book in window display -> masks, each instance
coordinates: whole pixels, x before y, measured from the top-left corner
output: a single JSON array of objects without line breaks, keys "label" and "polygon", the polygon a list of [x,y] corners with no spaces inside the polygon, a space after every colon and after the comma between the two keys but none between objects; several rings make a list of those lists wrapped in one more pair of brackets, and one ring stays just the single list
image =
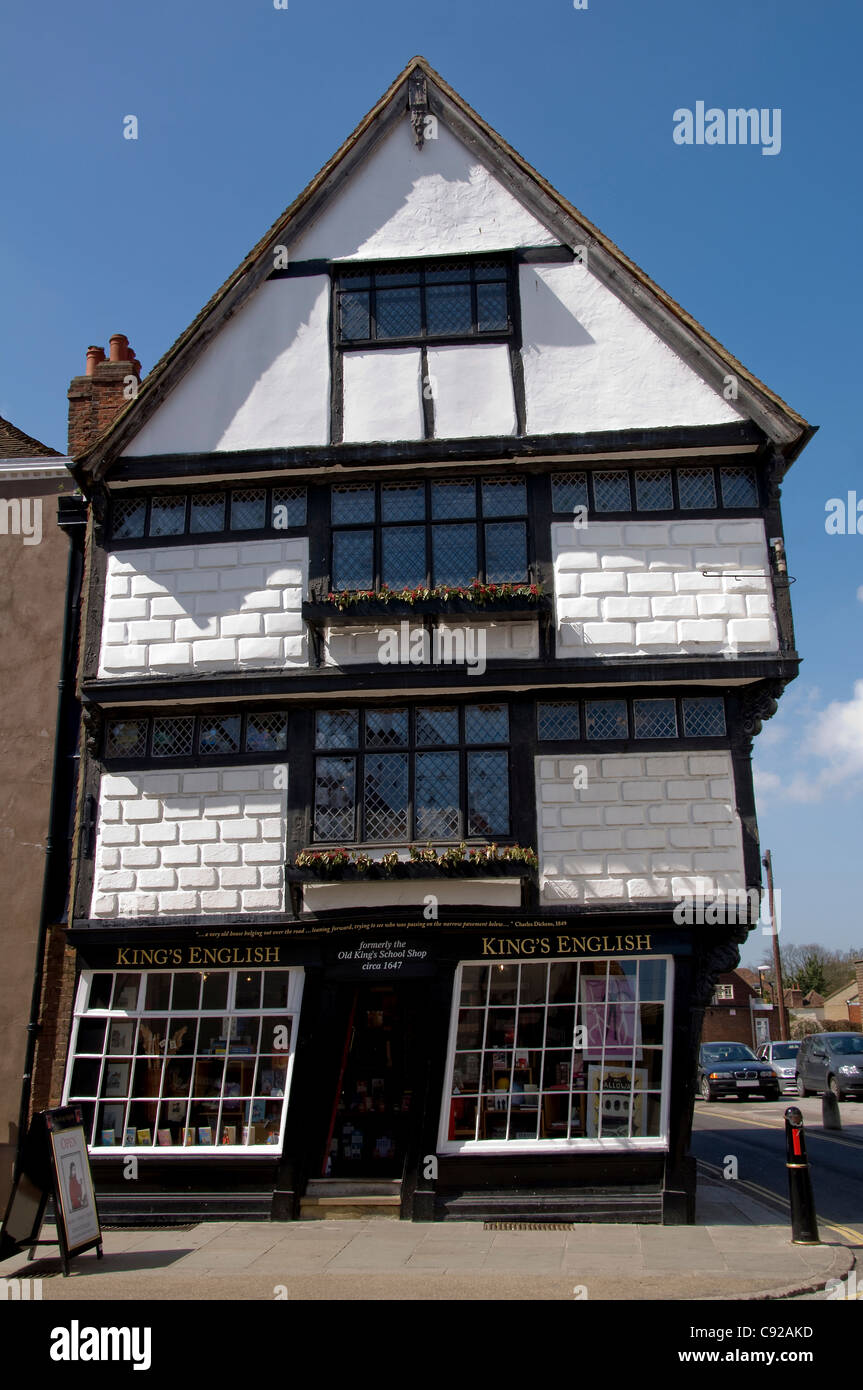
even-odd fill
[{"label": "book in window display", "polygon": [[106,1064],[103,1085],[103,1095],[113,1097],[126,1096],[128,1093],[131,1062]]},{"label": "book in window display", "polygon": [[644,1089],[647,1083],[647,1069],[612,1065],[590,1067],[588,1071],[588,1092],[587,1133],[589,1137],[637,1137],[646,1134],[646,1118]]},{"label": "book in window display", "polygon": [[588,1060],[633,1060],[641,1060],[638,1010],[635,1000],[635,980],[629,976],[595,976],[583,975],[581,979],[581,995],[586,1036],[584,1055]]}]

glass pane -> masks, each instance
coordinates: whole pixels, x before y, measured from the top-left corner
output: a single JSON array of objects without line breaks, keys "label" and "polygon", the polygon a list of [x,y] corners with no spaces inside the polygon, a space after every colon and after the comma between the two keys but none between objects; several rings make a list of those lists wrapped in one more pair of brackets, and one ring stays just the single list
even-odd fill
[{"label": "glass pane", "polygon": [[638,510],[654,510],[671,509],[673,505],[671,474],[670,470],[639,470],[635,472],[636,503]]},{"label": "glass pane", "polygon": [[423,484],[397,484],[395,485],[383,485],[381,489],[382,522],[399,522],[425,519],[425,490]]},{"label": "glass pane", "polygon": [[441,334],[470,334],[472,326],[471,286],[467,284],[429,285],[426,294],[427,332],[432,335]]},{"label": "glass pane", "polygon": [[331,518],[333,525],[366,523],[375,521],[375,510],[374,489],[371,485],[363,487],[334,487],[331,491]]},{"label": "glass pane", "polygon": [[371,590],[374,582],[373,547],[373,531],[336,531],[333,535],[333,569],[332,582],[334,590],[353,589]]},{"label": "glass pane", "polygon": [[716,508],[716,494],[713,470],[705,468],[679,468],[677,473],[679,501],[682,509]]},{"label": "glass pane", "polygon": [[289,971],[264,971],[263,1004],[263,1009],[282,1008],[287,1008],[290,978]]},{"label": "glass pane", "polygon": [[372,710],[366,711],[366,743],[368,747],[382,748],[394,746],[398,747],[405,746],[408,741],[408,713],[406,709],[384,710]]},{"label": "glass pane", "polygon": [[485,259],[474,263],[474,276],[477,281],[492,281],[506,278],[506,262],[500,259]]},{"label": "glass pane", "polygon": [[369,288],[371,284],[371,274],[364,269],[355,269],[346,267],[339,270],[339,287],[352,289],[361,288]]},{"label": "glass pane", "polygon": [[95,1097],[98,1093],[98,1087],[101,1063],[98,1059],[75,1060],[72,1071],[70,1097]]},{"label": "glass pane", "polygon": [[107,1103],[99,1107],[98,1126],[94,1141],[99,1147],[118,1146],[123,1145],[124,1133],[125,1104]]},{"label": "glass pane", "polygon": [[171,978],[170,973],[162,973],[148,972],[146,977],[145,998],[144,1008],[147,1012],[168,1010],[170,1004]]},{"label": "glass pane", "polygon": [[649,1000],[664,1000],[666,991],[666,961],[644,960],[639,962],[639,996],[642,1001]]},{"label": "glass pane", "polygon": [[[420,292],[418,288],[405,288],[377,289],[375,304],[376,338],[417,337],[421,331]],[[378,277],[379,284],[383,277]]]},{"label": "glass pane", "polygon": [[526,964],[521,966],[520,997],[520,1005],[544,1003],[546,999],[548,968],[545,964]]},{"label": "glass pane", "polygon": [[454,260],[439,262],[424,267],[425,280],[427,284],[466,282],[470,282],[470,266],[468,262]]},{"label": "glass pane", "polygon": [[289,1050],[292,1027],[292,1020],[288,1017],[267,1017],[262,1020],[261,1039],[261,1051],[266,1052],[280,1052],[284,1054]]},{"label": "glass pane", "polygon": [[542,741],[569,741],[578,740],[580,736],[579,708],[577,703],[540,703],[537,708],[538,730],[538,738]]},{"label": "glass pane", "polygon": [[424,526],[382,527],[382,583],[392,589],[419,587],[424,586],[426,581],[426,531]]},{"label": "glass pane", "polygon": [[345,748],[356,747],[358,743],[359,729],[358,710],[344,710],[318,711],[316,715],[316,748]]},{"label": "glass pane", "polygon": [[466,586],[477,578],[476,525],[450,525],[432,527],[433,584],[438,585],[442,584]]},{"label": "glass pane", "polygon": [[432,517],[436,520],[456,519],[474,517],[476,510],[476,490],[473,481],[467,482],[432,483]]},{"label": "glass pane", "polygon": [[118,973],[115,979],[114,993],[111,1008],[118,1010],[133,1010],[137,1008],[140,977],[139,973]]},{"label": "glass pane", "polygon": [[88,1008],[93,1009],[107,1009],[110,1005],[111,992],[113,981],[112,973],[97,973],[92,976],[90,987]]},{"label": "glass pane", "polygon": [[155,718],[153,728],[152,752],[154,757],[189,756],[193,753],[194,717],[177,717],[175,718]]},{"label": "glass pane", "polygon": [[79,1023],[77,1037],[76,1049],[77,1053],[101,1053],[104,1046],[106,1027],[106,1019],[82,1019]]},{"label": "glass pane", "polygon": [[174,980],[172,1005],[175,1010],[196,1010],[199,1005],[201,978],[199,974],[192,972],[182,972],[175,975]]},{"label": "glass pane", "polygon": [[185,527],[185,518],[186,500],[184,495],[177,497],[153,497],[151,505],[149,532],[150,537],[166,536],[182,534]]},{"label": "glass pane", "polygon": [[146,752],[147,720],[113,720],[108,723],[105,754],[107,758],[130,758],[143,756]]},{"label": "glass pane", "polygon": [[623,469],[610,472],[597,472],[593,474],[595,506],[598,512],[617,511],[628,511],[631,507],[629,480],[628,474]]},{"label": "glass pane", "polygon": [[628,734],[628,724],[626,700],[610,700],[608,701],[586,701],[586,738],[591,739],[611,739],[626,738]]},{"label": "glass pane", "polygon": [[727,508],[757,507],[759,502],[754,471],[748,468],[720,468],[720,476],[723,504]]},{"label": "glass pane", "polygon": [[315,803],[315,838],[322,840],[354,839],[355,760],[351,758],[318,758],[316,770]]},{"label": "glass pane", "polygon": [[482,504],[484,517],[516,516],[524,514],[527,508],[525,483],[523,478],[493,478],[482,481]]},{"label": "glass pane", "polygon": [[144,499],[125,499],[113,502],[112,515],[112,534],[115,539],[129,539],[142,537],[144,533],[146,503]]},{"label": "glass pane", "polygon": [[238,973],[236,985],[236,1008],[250,1009],[258,1007],[260,1003],[261,987],[261,971],[246,972],[242,971]]},{"label": "glass pane", "polygon": [[634,700],[635,738],[674,738],[677,734],[676,708],[674,699],[658,699],[654,700]]},{"label": "glass pane", "polygon": [[219,717],[202,716],[199,737],[199,753],[204,754],[224,754],[237,752],[240,746],[241,716]]},{"label": "glass pane", "polygon": [[723,736],[726,732],[724,701],[720,698],[684,698],[683,703],[684,734],[688,737],[712,737]]},{"label": "glass pane", "polygon": [[340,298],[341,336],[345,340],[358,339],[364,340],[370,338],[370,295],[368,291],[353,290],[341,291]]},{"label": "glass pane", "polygon": [[507,287],[505,283],[492,283],[477,285],[477,298],[478,332],[505,331],[508,327]]},{"label": "glass pane", "polygon": [[395,286],[418,285],[420,278],[420,270],[418,266],[400,267],[394,266],[388,269],[375,269],[374,276],[376,286]]},{"label": "glass pane", "polygon": [[194,1053],[198,1026],[198,1020],[195,1016],[182,1017],[175,1015],[169,1020],[169,1039],[168,1052],[169,1056],[175,1056]]},{"label": "glass pane", "polygon": [[272,524],[277,530],[305,526],[307,519],[307,491],[305,487],[275,488],[272,494]]},{"label": "glass pane", "polygon": [[225,1009],[227,1002],[228,980],[228,972],[212,972],[203,976],[203,985],[201,1006],[202,1010],[210,1010]]},{"label": "glass pane", "polygon": [[550,966],[549,992],[549,1000],[558,1003],[574,1002],[577,998],[578,966],[574,963],[559,963]]},{"label": "glass pane", "polygon": [[408,760],[406,754],[368,755],[365,759],[364,782],[364,806],[365,812],[364,839],[407,838],[408,829]]},{"label": "glass pane", "polygon": [[416,772],[415,800],[416,804],[416,835],[420,840],[457,837],[460,829],[459,756],[456,752],[433,753],[418,753],[415,760]]},{"label": "glass pane", "polygon": [[509,833],[508,757],[506,753],[485,751],[468,754],[468,831],[469,835],[490,836]]},{"label": "glass pane", "polygon": [[507,705],[476,705],[465,707],[465,735],[467,744],[504,743],[509,739],[508,709]]},{"label": "glass pane", "polygon": [[560,473],[552,475],[552,503],[553,511],[557,513],[573,512],[576,506],[588,507],[588,499],[586,475],[582,473]]},{"label": "glass pane", "polygon": [[225,528],[225,494],[200,494],[191,497],[190,532],[195,533],[222,532]]},{"label": "glass pane", "polygon": [[453,708],[438,708],[418,708],[416,712],[416,740],[418,745],[445,745],[458,743],[458,711]]},{"label": "glass pane", "polygon": [[485,1010],[474,1008],[460,1009],[458,1019],[457,1046],[460,1050],[477,1049],[482,1047],[485,1023]]},{"label": "glass pane", "polygon": [[245,752],[264,752],[285,750],[287,743],[287,715],[279,713],[250,715],[247,720],[245,743]]},{"label": "glass pane", "polygon": [[490,523],[485,526],[486,550],[486,578],[489,583],[514,583],[527,581],[526,527],[524,521]]},{"label": "glass pane", "polygon": [[267,524],[266,507],[266,491],[257,489],[244,489],[231,492],[231,508],[230,527],[231,531],[263,529]]}]

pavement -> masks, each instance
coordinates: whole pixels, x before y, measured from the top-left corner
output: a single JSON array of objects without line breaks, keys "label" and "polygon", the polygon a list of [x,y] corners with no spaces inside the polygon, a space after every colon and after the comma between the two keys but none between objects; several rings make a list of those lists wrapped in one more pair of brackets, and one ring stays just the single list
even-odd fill
[{"label": "pavement", "polygon": [[0,1263],[0,1278],[42,1279],[42,1301],[129,1300],[398,1300],[650,1300],[785,1299],[817,1296],[829,1278],[843,1278],[854,1266],[854,1233],[822,1225],[820,1245],[793,1245],[789,1226],[770,1208],[726,1182],[706,1178],[699,1183],[698,1224],[692,1227],[587,1223],[565,1228],[490,1230],[481,1222],[411,1223],[392,1220],[337,1220],[293,1222],[207,1222],[188,1228],[106,1230],[102,1261],[90,1250],[73,1261],[71,1276],[63,1279],[59,1259],[49,1252],[30,1262],[20,1256]]}]

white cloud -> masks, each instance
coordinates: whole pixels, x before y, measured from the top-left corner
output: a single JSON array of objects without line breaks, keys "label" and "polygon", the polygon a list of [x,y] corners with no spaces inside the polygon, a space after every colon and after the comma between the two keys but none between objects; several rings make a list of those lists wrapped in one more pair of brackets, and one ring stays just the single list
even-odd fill
[{"label": "white cloud", "polygon": [[777,772],[759,769],[755,777],[756,789],[768,798],[803,803],[820,802],[829,794],[855,795],[863,790],[863,680],[855,681],[853,697],[847,701],[835,700],[820,710],[812,708],[812,699],[804,697],[792,714],[797,727],[792,750],[785,751],[787,781]]},{"label": "white cloud", "polygon": [[857,590],[857,599],[861,602],[863,602],[863,584]]}]

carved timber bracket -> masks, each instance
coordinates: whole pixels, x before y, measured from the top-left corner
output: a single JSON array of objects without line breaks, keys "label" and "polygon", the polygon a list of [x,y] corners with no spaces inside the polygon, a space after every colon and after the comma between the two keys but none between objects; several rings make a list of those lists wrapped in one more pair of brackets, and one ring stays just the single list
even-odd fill
[{"label": "carved timber bracket", "polygon": [[428,105],[427,84],[425,75],[420,72],[414,72],[409,79],[409,104],[410,116],[416,146],[420,151],[423,147],[426,131],[426,122],[429,114]]},{"label": "carved timber bracket", "polygon": [[763,722],[771,718],[776,712],[778,700],[784,687],[784,682],[776,680],[766,682],[752,689],[745,689],[740,696],[741,717],[740,730],[751,748],[752,739],[760,733]]},{"label": "carved timber bracket", "polygon": [[90,758],[98,760],[101,752],[104,718],[103,711],[95,706],[85,706],[83,710],[82,715],[85,731],[86,750]]}]

